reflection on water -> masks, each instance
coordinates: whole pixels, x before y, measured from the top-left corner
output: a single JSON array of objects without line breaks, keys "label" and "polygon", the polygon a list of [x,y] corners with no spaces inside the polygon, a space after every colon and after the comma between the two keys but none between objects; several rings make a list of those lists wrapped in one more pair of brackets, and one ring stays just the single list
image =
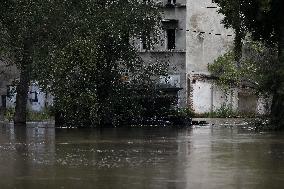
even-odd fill
[{"label": "reflection on water", "polygon": [[205,127],[181,129],[165,128],[155,128],[107,129],[103,130],[75,129],[69,130],[37,127],[19,128],[7,125],[0,125],[0,188],[22,188],[26,189],[41,188],[132,188],[160,189],[213,188],[219,189],[240,188],[255,188],[259,189],[282,188],[284,184],[284,135],[273,133],[256,133],[237,127]]}]

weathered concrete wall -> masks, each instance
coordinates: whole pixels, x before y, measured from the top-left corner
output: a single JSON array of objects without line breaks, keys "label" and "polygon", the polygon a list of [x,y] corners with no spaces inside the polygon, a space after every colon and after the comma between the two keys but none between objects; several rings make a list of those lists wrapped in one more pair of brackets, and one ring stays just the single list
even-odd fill
[{"label": "weathered concrete wall", "polygon": [[[19,73],[15,65],[11,65],[7,62],[4,62],[0,61],[0,107],[1,109],[2,105],[6,103],[6,99],[5,97],[7,94],[7,86],[11,85],[12,82],[17,78]],[[2,101],[3,99],[3,103]]]},{"label": "weathered concrete wall", "polygon": [[167,68],[168,72],[169,84],[174,84],[173,88],[174,87],[178,87],[183,88],[178,94],[179,99],[178,101],[180,107],[186,107],[186,46],[186,23],[187,25],[186,16],[186,0],[178,0],[175,6],[169,7],[165,7],[168,1],[167,0],[157,1],[161,7],[161,14],[163,21],[172,20],[177,20],[177,26],[175,29],[175,49],[169,50],[167,48],[167,40],[166,31],[161,28],[160,36],[158,36],[159,42],[152,47],[151,50],[146,51],[141,48],[142,46],[140,42],[136,40],[136,47],[140,50],[140,54],[143,59],[146,63],[150,63],[154,61],[158,61],[162,62]]},{"label": "weathered concrete wall", "polygon": [[257,103],[257,112],[258,114],[269,115],[270,113],[270,109],[272,102],[272,96],[267,97],[261,96],[259,96]]},{"label": "weathered concrete wall", "polygon": [[14,81],[16,77],[17,78],[19,73],[15,65],[10,65],[10,64],[6,62],[1,62],[0,60],[0,95],[6,95],[7,91],[7,85],[10,85],[12,81]]},{"label": "weathered concrete wall", "polygon": [[186,45],[186,64],[188,92],[188,105],[194,109],[197,113],[203,113],[218,109],[223,104],[229,105],[235,110],[242,112],[255,112],[263,114],[267,112],[267,102],[253,94],[252,91],[243,92],[245,91],[242,89],[231,89],[232,92],[226,94],[217,86],[213,84],[211,79],[208,79],[210,74],[208,71],[208,64],[212,64],[217,58],[233,48],[234,32],[232,29],[225,29],[221,22],[223,16],[217,13],[218,8],[217,5],[210,0],[189,0],[187,3],[187,22]]},{"label": "weathered concrete wall", "polygon": [[[171,19],[179,20],[178,21],[178,26],[176,29],[176,47],[174,51],[186,51],[186,27],[187,23],[186,16],[186,7],[184,6],[180,7],[168,8],[164,8],[162,12],[162,16],[164,20]],[[162,47],[158,50],[166,50],[165,42],[163,47],[163,45],[159,46]],[[166,38],[166,35],[165,32],[163,37]]]},{"label": "weathered concrete wall", "polygon": [[187,42],[187,72],[191,74],[197,73],[208,74],[207,65],[211,63],[218,57],[224,53],[233,46],[234,34],[233,29],[225,29],[223,25],[220,23],[223,17],[217,13],[217,8],[208,8],[211,7],[216,7],[216,3],[212,3],[212,0],[188,0],[187,3]]},{"label": "weathered concrete wall", "polygon": [[[156,62],[154,61],[159,61],[167,67],[168,78],[170,85],[171,83],[173,87],[183,88],[184,89],[180,90],[178,95],[179,97],[179,106],[184,107],[186,104],[186,73],[185,56],[185,52],[166,52],[152,51],[150,52],[140,52],[141,56],[144,60],[146,62],[150,64]],[[173,80],[177,80],[179,81],[171,81],[171,77],[172,79]]]},{"label": "weathered concrete wall", "polygon": [[189,0],[187,3],[187,34],[186,62],[186,66],[188,81],[188,105],[197,113],[203,113],[213,111],[221,107],[222,104],[226,104],[232,106],[232,108],[236,110],[238,105],[237,90],[233,88],[230,93],[226,94],[213,83],[208,77],[210,74],[208,71],[208,64],[213,63],[215,59],[226,52],[233,47],[234,33],[232,29],[225,29],[223,25],[220,23],[223,17],[217,13],[217,6],[210,0]]},{"label": "weathered concrete wall", "polygon": [[202,113],[214,111],[221,107],[223,105],[227,105],[225,106],[230,107],[234,110],[237,110],[238,106],[237,89],[231,89],[231,90],[226,92],[226,93],[214,84],[215,83],[211,80],[200,78],[196,78],[196,76],[195,76],[190,79],[189,94],[190,94],[188,103],[191,108],[197,113]]}]

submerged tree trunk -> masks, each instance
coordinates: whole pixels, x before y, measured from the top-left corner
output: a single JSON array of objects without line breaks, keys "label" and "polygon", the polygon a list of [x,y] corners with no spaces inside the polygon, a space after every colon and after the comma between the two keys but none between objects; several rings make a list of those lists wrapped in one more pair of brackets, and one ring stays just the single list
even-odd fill
[{"label": "submerged tree trunk", "polygon": [[271,113],[272,123],[276,126],[282,129],[284,129],[284,20],[283,16],[284,16],[282,13],[279,13],[280,22],[279,25],[280,33],[278,46],[279,52],[279,62],[278,71],[275,76],[276,77],[275,82],[275,87],[273,99],[271,109]]},{"label": "submerged tree trunk", "polygon": [[17,95],[16,96],[16,103],[14,119],[14,125],[19,126],[25,126],[26,124],[27,103],[29,86],[30,80],[30,66],[32,62],[32,59],[30,53],[30,43],[26,42],[24,45],[23,57],[20,63],[20,80],[16,88]]}]

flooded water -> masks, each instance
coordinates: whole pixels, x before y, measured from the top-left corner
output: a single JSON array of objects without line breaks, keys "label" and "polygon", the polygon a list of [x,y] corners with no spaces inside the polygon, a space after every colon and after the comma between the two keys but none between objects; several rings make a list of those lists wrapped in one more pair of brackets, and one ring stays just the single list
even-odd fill
[{"label": "flooded water", "polygon": [[209,126],[179,129],[169,128],[144,128],[122,129],[109,129],[101,130],[75,129],[69,130],[49,128],[14,128],[10,126],[0,125],[0,189],[8,188],[31,189],[76,188],[86,189],[90,188],[107,189],[192,189],[236,189],[271,189],[284,187],[284,133],[256,133],[240,127],[218,126]]}]

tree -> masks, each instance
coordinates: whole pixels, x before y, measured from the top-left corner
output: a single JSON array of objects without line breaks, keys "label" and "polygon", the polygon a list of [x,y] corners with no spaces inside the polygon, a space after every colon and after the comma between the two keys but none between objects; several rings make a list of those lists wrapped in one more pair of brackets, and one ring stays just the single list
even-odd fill
[{"label": "tree", "polygon": [[284,95],[283,91],[284,87],[284,54],[284,17],[281,8],[283,8],[283,1],[279,0],[240,0],[238,5],[236,5],[229,0],[218,0],[217,3],[221,7],[219,12],[225,15],[225,17],[223,21],[227,27],[231,27],[235,29],[239,29],[233,24],[239,19],[235,16],[237,11],[241,10],[241,21],[242,25],[241,29],[243,33],[250,33],[253,40],[258,40],[263,42],[266,46],[273,47],[278,49],[278,61],[275,66],[276,70],[272,86],[273,101],[272,103],[271,112],[272,120],[274,124],[282,127],[284,124],[284,112],[283,105]]},{"label": "tree", "polygon": [[219,9],[219,13],[226,15],[230,15],[229,17],[225,17],[222,21],[226,28],[227,27],[231,27],[235,29],[234,49],[234,59],[237,63],[238,67],[239,65],[239,61],[242,55],[242,40],[245,35],[246,29],[245,31],[244,20],[242,19],[243,11],[242,7],[241,5],[247,1],[240,0],[230,1],[223,0],[219,1],[218,0],[216,1],[222,8],[223,9]]},{"label": "tree", "polygon": [[[146,65],[139,56],[131,41],[142,37],[143,33],[151,31],[154,37],[159,21],[158,9],[152,1],[126,0],[107,0],[59,1],[55,0],[47,1],[38,1],[24,0],[18,1],[6,0],[0,5],[1,15],[1,30],[4,35],[0,36],[4,42],[2,48],[6,58],[16,63],[21,72],[17,90],[15,124],[25,124],[26,99],[30,80],[37,80],[44,88],[55,96],[55,108],[64,118],[66,123],[84,125],[93,122],[101,123],[108,122],[112,123],[122,117],[130,117],[140,112],[144,108],[133,98],[139,96],[153,96],[154,90],[153,78],[159,74],[165,74],[164,70],[165,66],[158,62],[154,65]],[[123,74],[129,71],[128,76]],[[124,80],[130,78],[131,82]],[[153,36],[150,41],[154,40]]]},{"label": "tree", "polygon": [[[16,109],[14,120],[15,124],[26,124],[26,103],[29,84],[32,79],[36,79],[55,96],[55,106],[66,116],[65,120],[87,120],[94,115],[101,120],[113,120],[108,118],[115,106],[121,103],[120,107],[128,104],[121,101],[126,97],[125,90],[129,90],[129,84],[121,80],[121,69],[128,69],[131,73],[132,86],[138,84],[145,86],[141,80],[142,75],[145,81],[150,81],[158,69],[148,69],[138,55],[133,46],[129,43],[129,39],[138,38],[146,31],[155,31],[159,18],[158,11],[152,1],[128,0],[90,0],[78,1],[74,0],[66,1],[52,0],[48,1],[42,0],[37,1],[27,0],[3,0],[0,6],[0,26],[2,45],[2,56],[16,64],[20,71],[20,78],[17,86]],[[82,117],[86,111],[89,115]],[[114,104],[114,98],[118,103]]]},{"label": "tree", "polygon": [[263,96],[268,96],[272,94],[273,88],[273,83],[274,73],[276,72],[277,54],[277,49],[270,47],[265,46],[262,42],[257,41],[253,41],[248,37],[242,42],[242,46],[243,56],[240,58],[238,66],[235,62],[234,50],[232,50],[217,58],[213,63],[208,66],[209,71],[217,78],[217,85],[221,86],[225,90],[231,87],[240,87],[244,86],[250,88],[254,93],[259,94]]},{"label": "tree", "polygon": [[[137,0],[126,1],[120,0],[114,0],[110,1],[91,1],[87,4],[79,3],[80,10],[76,8],[74,12],[70,12],[71,17],[77,17],[73,25],[82,29],[74,35],[62,49],[49,52],[51,59],[48,59],[43,65],[48,64],[50,69],[40,81],[46,86],[55,97],[55,110],[59,112],[64,124],[70,126],[109,125],[116,125],[120,122],[141,115],[144,108],[141,102],[141,98],[154,96],[154,76],[164,73],[165,66],[158,62],[154,65],[148,65],[142,60],[132,42],[133,40],[141,38],[145,31],[151,31],[154,37],[159,20],[159,16],[157,8],[149,0],[147,3]],[[67,9],[71,10],[78,6],[78,3],[75,7]]]},{"label": "tree", "polygon": [[31,74],[35,56],[45,40],[46,27],[49,20],[47,15],[51,13],[48,1],[46,1],[18,0],[20,1],[2,0],[0,6],[0,13],[1,11],[0,20],[1,42],[1,57],[7,61],[8,59],[10,63],[15,63],[17,67],[20,71],[20,75],[16,90],[17,92],[14,121],[16,125],[23,125],[26,121],[26,110],[27,96],[30,80],[32,79]]}]

